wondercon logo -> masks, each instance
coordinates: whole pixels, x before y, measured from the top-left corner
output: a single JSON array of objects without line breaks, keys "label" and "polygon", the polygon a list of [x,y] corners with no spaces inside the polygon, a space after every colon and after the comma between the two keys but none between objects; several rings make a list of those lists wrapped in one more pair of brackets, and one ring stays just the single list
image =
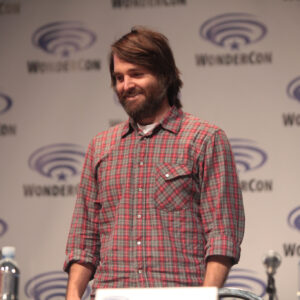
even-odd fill
[{"label": "wondercon logo", "polygon": [[0,237],[2,237],[6,232],[8,228],[8,226],[6,222],[4,220],[0,219]]},{"label": "wondercon logo", "polygon": [[288,96],[295,99],[296,100],[300,102],[300,76],[293,80],[288,84],[287,91]]},{"label": "wondercon logo", "polygon": [[11,108],[12,104],[12,99],[8,96],[2,93],[0,93],[0,115],[5,113]]},{"label": "wondercon logo", "polygon": [[228,13],[213,17],[204,22],[200,29],[200,36],[205,39],[214,44],[221,47],[229,48],[232,50],[239,50],[241,46],[243,46],[258,42],[266,35],[267,29],[265,25],[258,21],[257,21],[255,16],[250,14],[244,13]]},{"label": "wondercon logo", "polygon": [[254,271],[246,269],[232,269],[230,272],[225,284],[224,287],[231,288],[238,288],[242,289],[247,290],[261,297],[263,297],[266,293],[266,285],[264,281],[257,277],[256,276]]},{"label": "wondercon logo", "polygon": [[75,176],[79,174],[82,166],[85,153],[81,146],[73,144],[61,143],[63,144],[54,144],[39,148],[30,155],[28,163],[30,168],[35,171],[36,171],[41,175],[50,178],[55,178],[61,181],[65,181],[67,178]]},{"label": "wondercon logo", "polygon": [[61,56],[65,58],[70,56],[70,54],[87,49],[95,43],[96,39],[96,35],[91,31],[83,26],[81,22],[75,21],[62,21],[60,22],[55,22],[47,24],[39,28],[33,33],[32,40],[33,45],[37,47],[50,54]]},{"label": "wondercon logo", "polygon": [[250,140],[246,139],[232,138],[230,141],[234,156],[237,169],[238,172],[245,172],[254,170],[259,168],[263,166],[267,160],[267,155],[265,151],[255,146],[254,142]]},{"label": "wondercon logo", "polygon": [[297,230],[300,231],[300,206],[298,206],[290,212],[287,219],[288,225],[292,228]]},{"label": "wondercon logo", "polygon": [[[26,296],[35,300],[46,300],[54,298],[55,299],[65,299],[68,277],[64,272],[60,271],[53,271],[39,274],[31,279],[27,282],[24,288]],[[90,286],[88,286],[82,298],[84,300],[88,298],[90,294],[91,290]]]}]

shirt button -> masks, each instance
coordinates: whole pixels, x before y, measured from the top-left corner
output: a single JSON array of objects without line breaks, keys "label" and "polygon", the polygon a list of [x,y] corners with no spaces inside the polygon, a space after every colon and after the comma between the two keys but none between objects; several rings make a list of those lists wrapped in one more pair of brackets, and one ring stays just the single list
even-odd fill
[{"label": "shirt button", "polygon": [[144,190],[142,188],[138,188],[138,191],[141,192]]},{"label": "shirt button", "polygon": [[170,174],[168,173],[166,173],[165,176],[167,178],[169,178]]},{"label": "shirt button", "polygon": [[137,245],[141,245],[141,241],[137,241]]},{"label": "shirt button", "polygon": [[141,219],[142,215],[141,217],[141,214],[138,214],[137,217],[139,219]]},{"label": "shirt button", "polygon": [[144,166],[142,165],[144,164],[142,160],[139,164],[141,165],[139,166]]},{"label": "shirt button", "polygon": [[142,274],[142,269],[139,269],[138,272],[140,274]]}]

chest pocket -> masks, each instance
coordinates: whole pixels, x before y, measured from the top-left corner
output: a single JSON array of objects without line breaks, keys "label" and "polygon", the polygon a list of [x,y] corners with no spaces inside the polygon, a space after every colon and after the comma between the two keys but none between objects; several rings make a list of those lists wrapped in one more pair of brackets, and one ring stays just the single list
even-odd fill
[{"label": "chest pocket", "polygon": [[164,163],[156,167],[155,194],[154,196],[155,200],[155,204],[158,208],[169,211],[175,211],[184,209],[188,207],[188,203],[191,199],[193,182],[192,177],[192,168],[187,165],[181,164],[172,164]]}]

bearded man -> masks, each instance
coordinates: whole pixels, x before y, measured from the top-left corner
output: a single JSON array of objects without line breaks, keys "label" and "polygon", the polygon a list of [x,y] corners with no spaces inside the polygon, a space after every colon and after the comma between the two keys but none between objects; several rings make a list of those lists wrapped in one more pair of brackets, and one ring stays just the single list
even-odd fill
[{"label": "bearded man", "polygon": [[179,95],[182,84],[167,38],[162,34],[145,28],[137,27],[114,43],[111,48],[110,61],[111,84],[130,119],[101,133],[92,139],[87,152],[66,249],[65,271],[69,274],[67,299],[80,299],[89,281],[94,278],[92,293],[94,298],[96,288],[195,286],[223,286],[231,266],[239,261],[241,243],[244,231],[244,212],[242,198],[231,148],[225,133],[219,128],[182,111]]}]

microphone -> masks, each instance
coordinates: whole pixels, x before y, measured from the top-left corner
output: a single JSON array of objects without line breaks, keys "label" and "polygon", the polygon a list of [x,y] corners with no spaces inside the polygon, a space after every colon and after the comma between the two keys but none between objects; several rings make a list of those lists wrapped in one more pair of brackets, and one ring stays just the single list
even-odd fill
[{"label": "microphone", "polygon": [[278,267],[280,266],[281,262],[281,257],[278,253],[273,250],[269,250],[267,254],[264,256],[262,261],[266,268],[266,270],[268,275],[273,275],[275,274]]}]

